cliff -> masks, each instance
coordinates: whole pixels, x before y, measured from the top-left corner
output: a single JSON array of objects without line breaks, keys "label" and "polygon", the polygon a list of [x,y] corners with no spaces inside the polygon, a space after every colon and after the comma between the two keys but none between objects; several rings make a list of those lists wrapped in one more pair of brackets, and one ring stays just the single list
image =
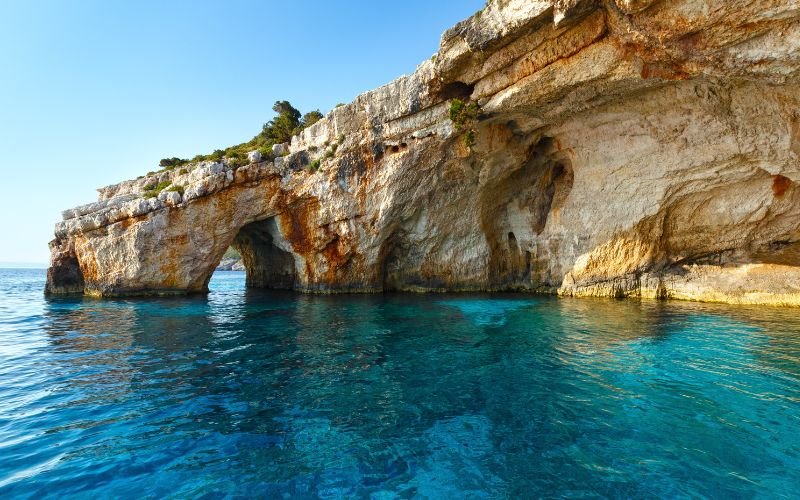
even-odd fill
[{"label": "cliff", "polygon": [[[444,33],[438,53],[410,74],[342,106],[292,140],[288,156],[235,168],[231,162],[205,163],[100,189],[99,202],[66,211],[56,227],[47,292],[102,295],[202,292],[228,246],[242,253],[249,285],[326,292],[401,290],[526,290],[573,295],[652,297],[800,306],[800,112],[800,4],[783,0],[604,0],[493,0],[480,12]],[[144,192],[161,181],[183,189],[144,199]]]}]

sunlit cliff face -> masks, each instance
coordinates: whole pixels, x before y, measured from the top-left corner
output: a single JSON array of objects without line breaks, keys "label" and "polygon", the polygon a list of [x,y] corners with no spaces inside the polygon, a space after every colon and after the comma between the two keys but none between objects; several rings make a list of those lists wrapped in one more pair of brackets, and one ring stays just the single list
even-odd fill
[{"label": "sunlit cliff face", "polygon": [[[54,293],[80,292],[99,295],[202,292],[225,250],[232,245],[242,253],[250,286],[326,292],[405,290],[525,290],[572,295],[633,296],[790,305],[800,305],[800,201],[796,184],[800,176],[800,81],[800,12],[784,2],[607,1],[534,2],[511,0],[491,2],[486,9],[445,33],[438,54],[411,74],[359,97],[292,139],[289,156],[237,168],[227,163],[203,164],[184,174],[173,172],[103,188],[99,203],[67,211],[57,227],[48,290]],[[184,186],[185,191],[143,200],[143,186],[156,180]]]}]

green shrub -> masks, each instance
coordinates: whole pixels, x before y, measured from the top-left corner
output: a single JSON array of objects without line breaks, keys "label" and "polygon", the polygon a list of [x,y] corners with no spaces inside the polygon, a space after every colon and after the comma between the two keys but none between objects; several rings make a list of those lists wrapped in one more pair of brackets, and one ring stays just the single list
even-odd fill
[{"label": "green shrub", "polygon": [[452,99],[450,103],[449,117],[455,126],[456,130],[461,131],[465,131],[464,140],[465,145],[470,148],[475,144],[476,134],[476,127],[480,113],[480,108],[476,102],[466,103],[459,99]]},{"label": "green shrub", "polygon": [[169,170],[189,163],[189,160],[185,159],[181,159],[176,157],[166,158],[160,160],[159,165],[161,167]]},{"label": "green shrub", "polygon": [[287,101],[277,101],[272,108],[278,115],[272,120],[266,123],[262,128],[262,133],[275,144],[279,144],[289,142],[292,136],[301,129],[301,112],[295,108]]},{"label": "green shrub", "polygon": [[227,164],[236,168],[246,165],[248,161],[246,152],[247,148],[245,143],[240,145],[234,146],[227,148],[223,151],[224,158]]},{"label": "green shrub", "polygon": [[262,161],[270,161],[274,160],[274,154],[271,147],[268,147],[264,146],[257,149],[260,153],[262,158]]},{"label": "green shrub", "polygon": [[153,198],[159,196],[160,192],[167,188],[171,185],[171,181],[163,181],[158,183],[154,188],[148,189],[144,192],[144,198]]},{"label": "green shrub", "polygon": [[457,130],[474,126],[478,119],[480,111],[480,109],[477,103],[472,102],[468,104],[459,99],[452,99],[450,103],[450,110],[449,115],[451,120],[455,125]]},{"label": "green shrub", "polygon": [[180,185],[173,185],[166,189],[166,191],[171,192],[177,192],[182,195],[184,194],[185,188],[184,186]]},{"label": "green shrub", "polygon": [[[162,167],[169,170],[189,164],[212,160],[219,161],[226,157],[232,159],[235,165],[247,164],[247,153],[254,150],[258,150],[264,160],[274,160],[274,155],[271,150],[274,145],[289,142],[293,136],[324,117],[319,110],[314,110],[303,115],[287,101],[276,101],[272,108],[277,115],[271,120],[263,125],[261,132],[254,136],[250,141],[223,149],[216,149],[209,155],[198,154],[191,160],[182,159],[175,157],[162,159],[158,164]],[[157,172],[150,172],[146,175],[153,175]]]},{"label": "green shrub", "polygon": [[450,101],[450,105],[449,116],[451,121],[455,122],[461,115],[463,111],[466,107],[466,105],[463,100],[457,99],[453,99]]},{"label": "green shrub", "polygon": [[319,159],[315,159],[309,164],[308,169],[313,173],[317,172],[320,169],[321,165],[321,160]]},{"label": "green shrub", "polygon": [[302,128],[306,128],[316,123],[324,117],[319,110],[314,110],[304,115],[301,124]]},{"label": "green shrub", "polygon": [[468,130],[464,137],[464,141],[467,148],[471,148],[474,145],[475,141],[475,131],[473,130]]},{"label": "green shrub", "polygon": [[178,175],[183,175],[188,174],[188,169],[184,168],[181,168],[178,173],[180,174]]}]

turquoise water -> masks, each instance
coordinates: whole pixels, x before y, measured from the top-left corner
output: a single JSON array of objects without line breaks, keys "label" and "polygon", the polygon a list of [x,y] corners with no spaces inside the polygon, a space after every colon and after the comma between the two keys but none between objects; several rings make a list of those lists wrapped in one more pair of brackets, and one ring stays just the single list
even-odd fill
[{"label": "turquoise water", "polygon": [[44,299],[42,270],[1,270],[0,275],[0,497],[140,497],[459,498],[596,497],[637,498],[796,498],[800,487],[800,317],[797,310],[648,302],[556,299],[525,296],[392,295],[327,297],[245,291],[242,273],[216,274],[209,297],[138,300]]}]

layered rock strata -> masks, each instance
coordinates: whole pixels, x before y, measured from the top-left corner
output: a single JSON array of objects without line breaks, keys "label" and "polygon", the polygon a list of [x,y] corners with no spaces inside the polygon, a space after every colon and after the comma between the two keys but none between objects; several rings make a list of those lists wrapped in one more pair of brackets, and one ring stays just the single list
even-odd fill
[{"label": "layered rock strata", "polygon": [[[100,189],[100,201],[64,212],[64,220],[57,225],[47,286],[48,292],[102,295],[202,292],[228,246],[241,252],[250,286],[326,292],[526,290],[576,296],[651,297],[800,306],[800,39],[800,3],[794,1],[694,0],[493,0],[481,11],[443,34],[439,52],[412,74],[360,96],[293,138],[286,157],[236,168],[227,161],[202,164]],[[163,181],[181,188],[144,199],[144,192]],[[451,115],[452,102],[464,102],[464,112]]]}]

